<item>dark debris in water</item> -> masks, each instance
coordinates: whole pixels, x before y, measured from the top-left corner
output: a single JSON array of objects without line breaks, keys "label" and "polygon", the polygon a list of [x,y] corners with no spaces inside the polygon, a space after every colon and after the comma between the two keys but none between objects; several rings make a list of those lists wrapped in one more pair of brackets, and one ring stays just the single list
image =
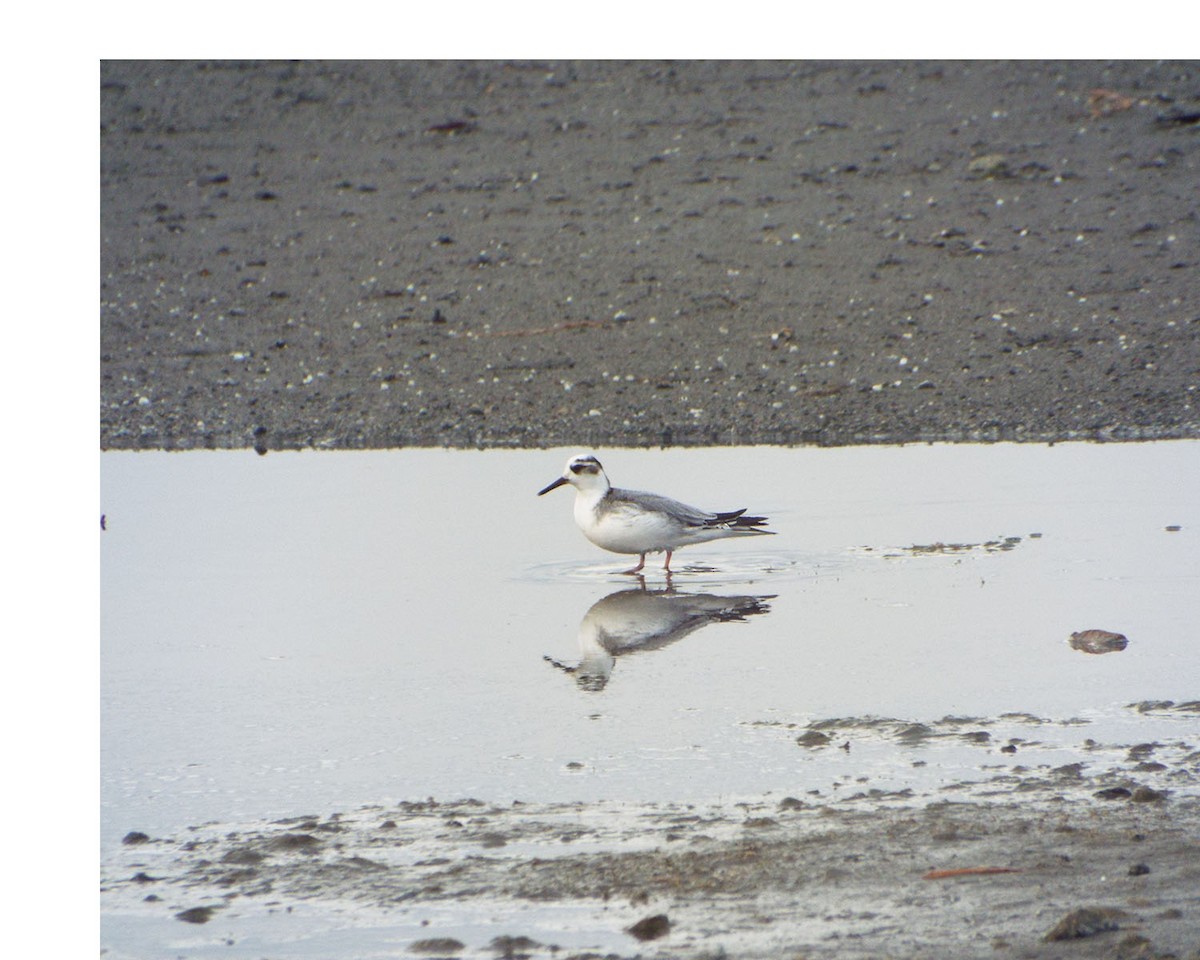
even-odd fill
[{"label": "dark debris in water", "polygon": [[[1090,755],[1087,760],[1063,764],[1037,763],[1041,751],[1062,750],[1061,736],[1071,728],[1088,725],[1089,721],[1077,718],[1049,719],[1026,713],[1009,713],[994,717],[950,716],[928,721],[872,716],[832,717],[809,722],[755,721],[745,724],[758,729],[787,731],[797,746],[814,753],[839,746],[849,755],[853,746],[871,750],[866,761],[851,775],[856,782],[867,783],[880,773],[879,747],[886,746],[884,764],[905,763],[917,768],[937,761],[938,750],[965,744],[995,758],[982,764],[980,771],[990,771],[984,779],[944,785],[940,790],[991,796],[1052,792],[1085,793],[1094,800],[1122,800],[1137,804],[1156,803],[1189,793],[1188,786],[1200,782],[1200,751],[1187,742],[1102,743],[1087,737],[1069,748]],[[872,788],[852,794],[840,794],[837,801],[910,799],[912,790],[884,790]],[[1143,712],[1170,710],[1193,711],[1200,709],[1199,702],[1156,701],[1129,705]],[[1039,726],[1045,730],[1037,740],[1015,735],[1012,724]]]},{"label": "dark debris in water", "polygon": [[979,542],[956,542],[934,541],[926,543],[917,543],[901,547],[883,547],[864,545],[858,548],[861,552],[880,555],[885,559],[894,559],[906,557],[937,556],[962,557],[971,555],[988,554],[1011,551],[1024,541],[1041,539],[1044,535],[1038,531],[1024,536],[1005,536]]},{"label": "dark debris in water", "polygon": [[[970,543],[959,542],[949,543],[939,541],[926,544],[915,544],[901,549],[901,554],[912,556],[933,555],[948,555],[955,556],[976,553],[990,553],[1011,551],[1025,539],[1019,536],[1006,536],[986,541]],[[885,556],[896,556],[901,555],[889,553]]]},{"label": "dark debris in water", "polygon": [[796,737],[796,742],[803,747],[822,747],[834,742],[832,732],[841,735],[852,733],[861,737],[891,739],[906,745],[915,745],[939,738],[952,738],[974,744],[989,744],[993,738],[987,730],[966,728],[989,726],[993,722],[982,718],[947,716],[929,723],[893,718],[867,716],[859,717],[830,718],[811,722],[804,731]]},{"label": "dark debris in water", "polygon": [[1200,700],[1178,702],[1170,700],[1160,700],[1156,701],[1142,701],[1129,704],[1128,707],[1140,713],[1169,712],[1200,713]]}]

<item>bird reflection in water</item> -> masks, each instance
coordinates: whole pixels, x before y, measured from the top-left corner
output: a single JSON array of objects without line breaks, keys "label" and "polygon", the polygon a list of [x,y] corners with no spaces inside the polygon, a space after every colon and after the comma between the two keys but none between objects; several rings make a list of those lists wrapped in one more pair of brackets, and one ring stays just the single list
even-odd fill
[{"label": "bird reflection in water", "polygon": [[745,621],[748,617],[769,612],[768,602],[775,596],[721,596],[677,592],[669,586],[662,590],[647,590],[643,579],[640,588],[620,590],[606,596],[592,605],[579,625],[580,662],[570,666],[548,656],[543,657],[547,662],[573,676],[582,689],[597,691],[603,689],[609,680],[617,657],[636,652],[660,649],[685,637],[700,628],[712,623]]}]

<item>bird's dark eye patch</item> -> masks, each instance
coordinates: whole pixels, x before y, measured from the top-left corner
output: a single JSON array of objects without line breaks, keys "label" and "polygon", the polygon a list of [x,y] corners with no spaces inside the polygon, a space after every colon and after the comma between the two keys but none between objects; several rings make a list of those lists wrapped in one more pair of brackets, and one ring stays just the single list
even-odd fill
[{"label": "bird's dark eye patch", "polygon": [[573,473],[578,474],[582,473],[586,468],[585,464],[578,463],[574,463],[570,465],[570,469]]},{"label": "bird's dark eye patch", "polygon": [[592,460],[572,463],[569,469],[574,473],[578,475],[584,473],[595,474],[599,472],[600,467],[597,461]]}]

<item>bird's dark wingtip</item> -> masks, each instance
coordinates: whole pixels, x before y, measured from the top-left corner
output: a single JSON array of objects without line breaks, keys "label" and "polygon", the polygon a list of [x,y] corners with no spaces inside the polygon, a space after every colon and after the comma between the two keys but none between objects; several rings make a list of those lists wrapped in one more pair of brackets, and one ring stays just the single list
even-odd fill
[{"label": "bird's dark wingtip", "polygon": [[717,513],[712,518],[705,521],[705,526],[712,527],[725,527],[739,531],[759,533],[774,533],[760,528],[768,522],[768,518],[759,516],[744,516],[746,508],[734,511]]}]

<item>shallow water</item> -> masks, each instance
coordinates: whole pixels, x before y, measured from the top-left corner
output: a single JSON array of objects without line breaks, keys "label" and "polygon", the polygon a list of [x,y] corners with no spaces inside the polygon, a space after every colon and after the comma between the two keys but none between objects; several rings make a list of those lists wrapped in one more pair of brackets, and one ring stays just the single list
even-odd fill
[{"label": "shallow water", "polygon": [[[670,585],[651,556],[645,582],[619,574],[629,559],[595,549],[573,526],[569,489],[535,497],[572,451],[106,454],[102,458],[102,836],[107,847],[131,829],[166,833],[206,821],[285,817],[430,796],[549,801],[705,799],[776,792],[927,789],[1029,759],[1032,741],[1045,763],[1077,759],[1085,740],[1122,745],[1195,732],[1195,719],[1129,704],[1200,697],[1195,625],[1200,618],[1200,443],[598,451],[616,484],[665,492],[705,507],[767,513],[778,535],[695,546],[677,553]],[[1097,656],[1071,648],[1069,635],[1092,627],[1126,634],[1127,649]],[[824,720],[828,747],[799,747],[796,737]],[[1009,739],[1023,744],[1019,756],[998,751]]]}]

